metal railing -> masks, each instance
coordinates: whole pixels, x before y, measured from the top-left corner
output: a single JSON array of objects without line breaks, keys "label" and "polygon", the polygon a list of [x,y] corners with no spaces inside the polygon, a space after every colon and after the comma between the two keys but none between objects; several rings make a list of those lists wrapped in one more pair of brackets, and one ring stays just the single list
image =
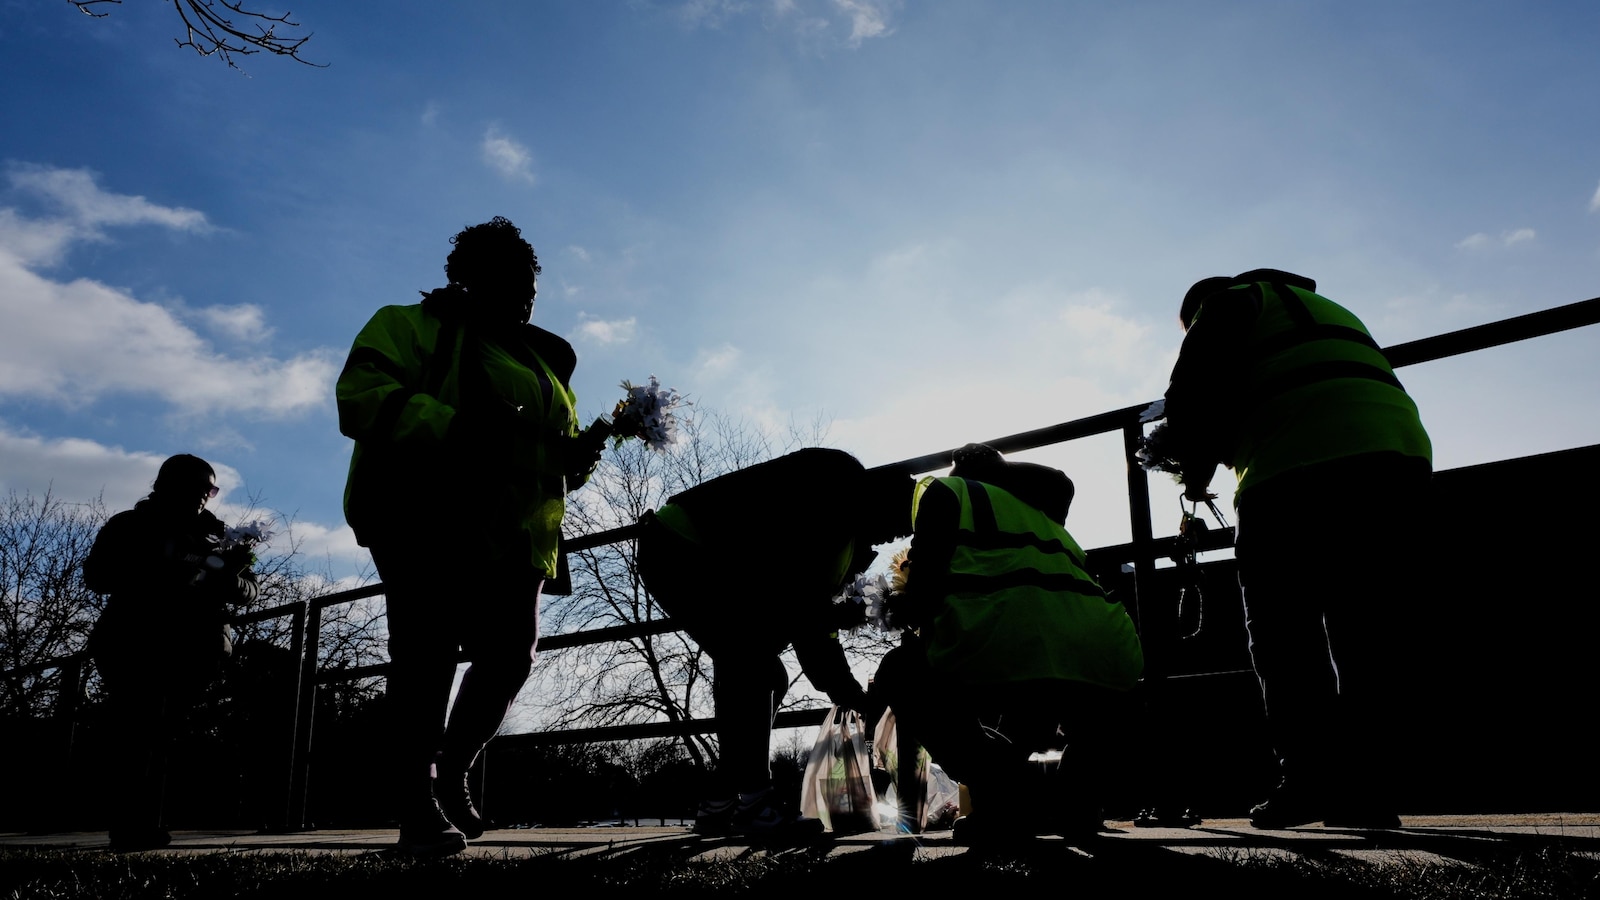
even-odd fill
[{"label": "metal railing", "polygon": [[[384,594],[381,583],[251,613],[235,621],[240,625],[288,615],[291,619],[291,654],[301,662],[293,684],[292,723],[286,745],[281,828],[292,830],[305,827],[316,693],[321,684],[386,675],[387,663],[321,672],[317,641],[324,609]],[[1131,564],[1133,603],[1142,635],[1153,627],[1147,605],[1140,602],[1139,585],[1148,584],[1158,561],[1179,551],[1177,537],[1156,538],[1152,532],[1148,474],[1132,462],[1145,426],[1138,419],[1146,403],[984,442],[1008,454],[1110,433],[1121,433],[1131,531],[1129,543],[1089,549],[1092,565]],[[1383,352],[1396,368],[1481,350],[1600,323],[1600,299],[1596,298],[1385,348]],[[715,731],[715,719],[690,720],[564,730],[502,737],[528,746],[676,737]],[[63,685],[54,718],[69,726],[82,693],[85,660],[82,653],[0,673],[5,678],[58,669]],[[668,619],[541,637],[540,650],[548,651],[665,633],[675,630]],[[564,552],[579,552],[633,538],[638,525],[628,525],[563,541]],[[878,467],[919,475],[949,467],[953,450],[944,450]],[[785,711],[776,718],[777,727],[815,726],[823,709]],[[1232,528],[1217,528],[1206,533],[1197,549],[1204,551],[1231,547]],[[1146,648],[1147,668],[1157,673],[1163,670],[1159,644]]]}]

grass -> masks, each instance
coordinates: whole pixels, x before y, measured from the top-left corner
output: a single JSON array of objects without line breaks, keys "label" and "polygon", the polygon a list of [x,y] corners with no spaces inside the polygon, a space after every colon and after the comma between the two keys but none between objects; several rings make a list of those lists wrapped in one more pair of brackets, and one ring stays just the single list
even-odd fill
[{"label": "grass", "polygon": [[890,890],[910,896],[944,896],[955,892],[1001,896],[1023,890],[1081,897],[1145,897],[1220,896],[1229,900],[1351,898],[1403,898],[1407,900],[1584,900],[1600,896],[1600,858],[1556,847],[1487,850],[1472,861],[1438,862],[1400,854],[1374,865],[1335,855],[1289,857],[1257,851],[1217,851],[1191,856],[1156,846],[1115,847],[1088,856],[1056,844],[1012,851],[933,856],[903,844],[832,855],[820,850],[760,853],[713,861],[675,850],[640,848],[610,856],[570,857],[555,851],[543,855],[412,860],[381,852],[346,855],[297,851],[119,855],[87,851],[0,851],[0,900],[130,900],[134,898],[281,898],[299,900],[377,896],[523,896],[559,888],[563,895],[590,898],[658,896],[798,896]]}]

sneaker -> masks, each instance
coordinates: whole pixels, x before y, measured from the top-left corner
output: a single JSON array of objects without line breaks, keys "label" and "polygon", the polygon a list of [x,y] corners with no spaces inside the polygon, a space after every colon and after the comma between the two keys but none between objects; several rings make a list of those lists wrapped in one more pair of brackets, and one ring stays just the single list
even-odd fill
[{"label": "sneaker", "polygon": [[158,827],[113,828],[109,833],[110,850],[115,853],[136,852],[160,849],[169,846],[172,840],[170,832]]},{"label": "sneaker", "polygon": [[466,846],[466,838],[443,814],[436,802],[430,804],[431,810],[425,808],[417,815],[401,824],[397,850],[404,854],[417,857],[441,857],[453,855],[464,850]]},{"label": "sneaker", "polygon": [[473,804],[466,772],[461,772],[459,779],[453,775],[436,779],[434,791],[444,816],[458,829],[465,839],[474,840],[482,836],[486,828],[485,822]]},{"label": "sneaker", "polygon": [[803,816],[796,812],[781,809],[771,803],[772,790],[770,788],[748,799],[742,798],[732,815],[730,834],[743,837],[752,842],[773,846],[799,846],[821,837],[826,829],[819,819]]},{"label": "sneaker", "polygon": [[725,837],[733,834],[733,818],[738,805],[737,797],[731,797],[715,801],[703,800],[699,803],[693,830],[696,834],[715,837]]}]

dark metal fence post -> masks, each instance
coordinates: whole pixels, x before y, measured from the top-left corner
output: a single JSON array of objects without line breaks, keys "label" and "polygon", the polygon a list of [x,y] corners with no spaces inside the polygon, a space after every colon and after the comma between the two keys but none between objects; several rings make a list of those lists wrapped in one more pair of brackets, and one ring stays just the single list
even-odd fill
[{"label": "dark metal fence post", "polygon": [[299,705],[306,639],[307,602],[301,601],[291,605],[290,659],[294,661],[293,675],[288,678],[284,689],[285,709],[282,719],[289,730],[288,739],[283,746],[282,792],[277,808],[280,812],[279,820],[268,823],[268,829],[275,831],[300,831],[301,817],[297,808],[295,789],[297,763]]},{"label": "dark metal fence post", "polygon": [[1146,593],[1141,588],[1150,584],[1155,558],[1148,475],[1136,462],[1136,455],[1143,432],[1142,424],[1136,420],[1123,427],[1122,431],[1129,502],[1131,540],[1134,556],[1134,605],[1138,615],[1138,625],[1142,636],[1151,625]]},{"label": "dark metal fence post", "polygon": [[290,781],[290,791],[285,824],[292,830],[304,830],[309,827],[307,811],[312,762],[312,749],[319,661],[319,641],[322,605],[314,600],[306,604],[299,672]]}]

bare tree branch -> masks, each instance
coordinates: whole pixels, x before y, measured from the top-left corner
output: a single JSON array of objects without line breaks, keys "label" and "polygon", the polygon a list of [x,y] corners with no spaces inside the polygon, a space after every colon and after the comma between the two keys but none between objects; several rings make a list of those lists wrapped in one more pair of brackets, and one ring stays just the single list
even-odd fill
[{"label": "bare tree branch", "polygon": [[[201,56],[218,56],[231,68],[242,71],[234,59],[234,55],[245,56],[263,52],[286,57],[308,66],[324,67],[328,64],[310,62],[300,56],[301,49],[313,34],[294,35],[280,33],[280,27],[295,29],[303,27],[287,12],[277,15],[245,9],[243,0],[168,0],[184,24],[185,39],[173,38],[177,45],[195,50]],[[67,0],[93,19],[108,17],[109,11],[99,11],[101,4],[121,4],[123,0]]]}]

